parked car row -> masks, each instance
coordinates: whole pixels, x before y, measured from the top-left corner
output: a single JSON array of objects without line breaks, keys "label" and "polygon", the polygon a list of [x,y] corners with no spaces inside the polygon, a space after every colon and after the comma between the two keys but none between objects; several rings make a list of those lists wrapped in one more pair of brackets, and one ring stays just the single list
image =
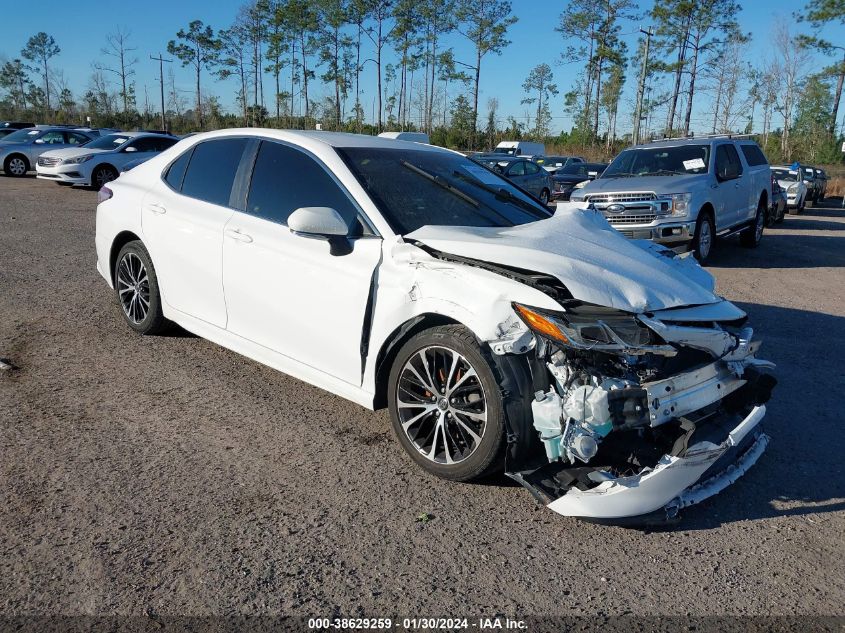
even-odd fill
[{"label": "parked car row", "polygon": [[179,139],[165,132],[123,132],[110,128],[91,128],[68,125],[37,125],[21,122],[3,122],[0,126],[0,163],[6,176],[21,177],[34,170],[39,178],[46,179],[65,185],[79,184],[98,187],[116,178],[129,161],[136,162],[147,159],[176,143]]}]

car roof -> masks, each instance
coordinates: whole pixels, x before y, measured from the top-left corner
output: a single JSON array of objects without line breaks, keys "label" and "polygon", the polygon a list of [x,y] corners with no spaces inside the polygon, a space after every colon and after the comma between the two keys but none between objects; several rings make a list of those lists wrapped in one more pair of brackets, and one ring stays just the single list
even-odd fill
[{"label": "car roof", "polygon": [[450,154],[457,153],[447,149],[415,142],[358,134],[322,131],[285,130],[266,128],[234,128],[230,129],[199,133],[190,137],[199,141],[230,136],[248,136],[270,138],[305,145],[320,144],[334,148],[369,148],[402,149],[421,151],[445,152]]}]

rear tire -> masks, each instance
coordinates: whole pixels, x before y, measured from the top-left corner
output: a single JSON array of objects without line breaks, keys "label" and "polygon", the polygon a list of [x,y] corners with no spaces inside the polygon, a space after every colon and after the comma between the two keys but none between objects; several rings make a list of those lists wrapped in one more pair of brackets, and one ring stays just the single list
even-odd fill
[{"label": "rear tire", "polygon": [[744,230],[740,234],[740,243],[743,247],[750,248],[756,248],[759,244],[762,238],[765,223],[766,209],[765,202],[761,199],[756,212],[755,217],[751,224]]},{"label": "rear tire", "polygon": [[550,194],[549,190],[544,188],[541,192],[540,195],[539,199],[541,203],[546,207],[549,203],[550,198]]},{"label": "rear tire", "polygon": [[704,263],[711,257],[715,243],[715,226],[713,218],[709,211],[701,211],[699,215],[696,226],[694,237],[692,241],[691,248],[695,257],[700,263]]},{"label": "rear tire", "polygon": [[468,329],[459,325],[444,325],[425,330],[413,336],[400,349],[390,370],[388,386],[388,404],[393,430],[403,448],[416,463],[431,474],[453,481],[466,481],[481,478],[503,468],[505,417],[497,366],[490,351],[480,344]]},{"label": "rear tire", "polygon": [[167,328],[169,321],[163,316],[159,288],[155,270],[148,252],[141,241],[136,240],[125,244],[117,256],[113,273],[115,295],[120,306],[125,320],[132,329],[143,335],[157,334]]}]

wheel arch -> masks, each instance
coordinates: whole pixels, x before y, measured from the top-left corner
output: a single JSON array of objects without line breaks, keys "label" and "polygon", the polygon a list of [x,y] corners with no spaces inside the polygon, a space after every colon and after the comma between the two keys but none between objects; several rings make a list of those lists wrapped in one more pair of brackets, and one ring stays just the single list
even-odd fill
[{"label": "wheel arch", "polygon": [[710,201],[706,201],[700,208],[698,214],[698,218],[704,213],[709,214],[715,225],[715,209],[713,205]]},{"label": "wheel arch", "polygon": [[126,230],[119,233],[113,240],[109,256],[109,276],[113,286],[115,282],[114,273],[117,257],[121,249],[128,243],[134,241],[140,241],[143,243],[140,237],[131,231]]},{"label": "wheel arch", "polygon": [[376,410],[386,408],[387,404],[388,377],[394,361],[399,351],[406,341],[423,330],[442,325],[458,325],[467,326],[454,318],[441,314],[426,312],[413,316],[394,329],[383,342],[376,357],[375,366],[375,390],[373,408]]},{"label": "wheel arch", "polygon": [[768,202],[769,198],[768,196],[768,192],[765,188],[761,191],[760,198],[758,204],[758,206],[761,202],[764,206],[764,209],[768,209]]},{"label": "wheel arch", "polygon": [[13,158],[18,157],[23,159],[27,167],[27,171],[31,171],[32,167],[32,163],[29,158],[25,153],[18,151],[13,151],[6,156],[3,160],[3,166],[4,172],[6,166]]}]

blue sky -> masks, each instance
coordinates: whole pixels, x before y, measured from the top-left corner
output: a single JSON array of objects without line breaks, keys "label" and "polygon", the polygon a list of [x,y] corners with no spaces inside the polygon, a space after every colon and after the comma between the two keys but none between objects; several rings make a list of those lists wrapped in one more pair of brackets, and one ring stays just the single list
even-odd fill
[{"label": "blue sky", "polygon": [[[214,2],[195,0],[170,1],[150,0],[144,3],[111,2],[100,5],[97,11],[88,11],[73,3],[52,1],[48,7],[38,3],[19,3],[4,16],[4,36],[0,41],[0,60],[16,57],[30,35],[43,30],[54,36],[62,51],[54,61],[55,66],[62,69],[71,88],[78,97],[86,89],[93,62],[99,58],[106,34],[119,26],[130,29],[140,62],[135,66],[138,100],[143,103],[145,86],[152,104],[158,103],[158,63],[149,59],[150,54],[166,53],[166,43],[180,29],[197,17],[216,29],[230,26],[241,2]],[[512,43],[501,56],[489,55],[483,60],[480,102],[482,117],[489,97],[498,98],[500,120],[512,115],[523,120],[529,107],[519,104],[524,95],[521,85],[531,68],[542,61],[551,65],[561,94],[551,102],[554,131],[570,128],[571,122],[563,110],[563,95],[574,81],[578,71],[574,65],[560,65],[557,61],[567,42],[554,30],[566,2],[547,0],[512,0],[519,21],[508,31]],[[750,62],[760,60],[771,54],[770,29],[778,16],[791,21],[793,12],[803,7],[803,0],[744,0],[740,19],[742,29],[753,34],[746,56]],[[234,83],[221,82],[205,77],[206,90],[221,97],[224,106],[232,108]],[[191,103],[192,78],[189,70],[174,64],[178,88],[185,90],[186,103]],[[372,70],[365,72],[363,103],[368,116],[372,114],[372,102],[376,92]],[[447,44],[454,47],[457,59],[471,59],[471,48],[463,37],[452,35]],[[628,74],[622,108],[626,112],[635,92],[636,74],[632,71]],[[836,26],[827,28],[821,35],[841,44],[845,41],[845,29]],[[625,30],[630,50],[635,50],[638,24],[630,24]],[[696,100],[697,112],[706,109],[709,97],[704,93]],[[620,129],[628,127],[627,112],[620,116]],[[331,89],[315,86],[318,96]],[[821,67],[827,61],[820,58],[813,64]],[[795,33],[806,26],[795,23]],[[703,127],[703,118],[694,116]]]}]

